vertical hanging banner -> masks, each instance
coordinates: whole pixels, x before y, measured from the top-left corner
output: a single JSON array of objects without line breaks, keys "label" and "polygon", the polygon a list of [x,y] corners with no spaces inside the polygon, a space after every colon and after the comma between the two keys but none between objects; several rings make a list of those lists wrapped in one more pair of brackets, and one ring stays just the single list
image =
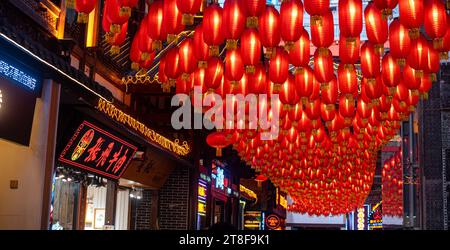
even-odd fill
[{"label": "vertical hanging banner", "polygon": [[86,121],[84,121],[78,128],[62,152],[59,157],[59,161],[106,177],[114,179],[119,179],[126,169],[135,154],[137,150],[137,147],[105,131]]}]

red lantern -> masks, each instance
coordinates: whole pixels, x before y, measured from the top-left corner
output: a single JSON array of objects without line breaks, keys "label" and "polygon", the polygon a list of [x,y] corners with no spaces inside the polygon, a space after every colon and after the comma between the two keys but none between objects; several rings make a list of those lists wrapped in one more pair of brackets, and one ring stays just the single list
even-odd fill
[{"label": "red lantern", "polygon": [[295,106],[298,102],[299,98],[296,92],[296,90],[295,81],[292,75],[289,75],[288,79],[287,80],[282,86],[280,92],[280,100],[283,104],[288,105]]},{"label": "red lantern", "polygon": [[153,50],[160,50],[162,47],[162,41],[167,39],[167,33],[164,27],[163,21],[164,13],[164,6],[163,1],[155,1],[149,6],[148,15],[148,27],[152,27],[153,28],[147,30],[148,34],[149,37],[153,40],[152,49]]},{"label": "red lantern", "polygon": [[148,20],[149,16],[147,15],[146,15],[139,25],[139,27],[138,31],[136,35],[138,37],[139,41],[138,43],[139,49],[142,53],[141,58],[144,62],[146,60],[150,57],[150,53],[152,52],[152,43],[153,43],[152,39],[148,37]]},{"label": "red lantern", "polygon": [[203,25],[201,24],[195,28],[194,35],[194,54],[197,60],[198,62],[199,60],[198,66],[201,67],[205,68],[206,67],[207,61],[209,58],[209,50],[208,45],[204,42],[203,35],[204,30],[203,29]]},{"label": "red lantern", "polygon": [[166,62],[164,71],[166,75],[171,83],[175,83],[176,79],[180,76],[181,72],[181,68],[179,66],[180,59],[178,47],[173,47],[166,52]]},{"label": "red lantern", "polygon": [[299,40],[300,38],[303,26],[303,5],[301,1],[293,0],[286,0],[281,3],[280,11],[281,25],[281,35],[282,39],[286,42],[286,47],[289,51],[291,49],[295,41]]},{"label": "red lantern", "polygon": [[241,37],[241,53],[243,61],[246,66],[246,71],[249,72],[254,72],[254,65],[258,64],[260,60],[261,56],[261,45],[260,38],[258,32],[254,29],[246,29]]},{"label": "red lantern", "polygon": [[296,67],[307,67],[310,61],[310,44],[309,35],[307,31],[303,28],[302,27],[301,35],[299,39],[295,42],[292,49],[290,50],[289,55],[289,62]]},{"label": "red lantern", "polygon": [[255,94],[263,94],[267,93],[267,89],[268,81],[266,74],[265,68],[262,64],[258,64],[255,69],[255,73],[247,76],[251,79],[249,79],[249,92]]},{"label": "red lantern", "polygon": [[418,89],[420,85],[420,78],[423,74],[423,72],[419,74],[417,70],[414,69],[407,64],[403,69],[402,76],[404,84],[410,89]]},{"label": "red lantern", "polygon": [[362,0],[340,0],[338,5],[339,17],[339,23],[340,33],[341,37],[347,37],[346,42],[355,42],[357,38],[359,38],[360,34],[362,31]]},{"label": "red lantern", "polygon": [[428,99],[428,93],[432,86],[433,80],[432,82],[433,78],[432,76],[431,78],[431,74],[427,73],[423,73],[425,74],[422,76],[420,83],[421,82],[419,89],[420,95],[421,93],[424,99]]},{"label": "red lantern", "polygon": [[360,58],[360,38],[356,37],[355,43],[347,43],[346,38],[341,36],[340,38],[339,45],[339,55],[341,63],[342,64],[355,64]]},{"label": "red lantern", "polygon": [[355,103],[354,99],[349,99],[344,96],[340,96],[339,101],[339,111],[342,116],[348,121],[349,117],[351,119],[354,117],[355,113]]},{"label": "red lantern", "polygon": [[424,18],[424,0],[399,0],[399,7],[400,21],[404,26],[410,30],[409,34],[412,39],[418,38],[419,34],[419,27],[423,24]]},{"label": "red lantern", "polygon": [[425,71],[432,74],[432,77],[435,78],[435,74],[439,71],[440,65],[440,61],[439,52],[435,49],[429,45],[427,56],[427,63]]},{"label": "red lantern", "polygon": [[425,31],[429,37],[434,40],[434,48],[437,49],[442,48],[443,44],[443,39],[442,39],[445,35],[447,31],[447,15],[444,3],[439,0],[426,0],[425,3],[424,25]]},{"label": "red lantern", "polygon": [[[413,40],[411,46],[411,50],[407,59],[408,64],[413,68],[419,71],[425,70],[427,65],[428,47],[428,43],[426,39],[421,35],[418,39]],[[419,74],[422,72],[418,72]]]},{"label": "red lantern", "polygon": [[205,77],[206,69],[204,68],[197,68],[194,72],[193,76],[194,78],[194,87],[199,87],[202,93],[206,93],[208,89],[205,83]]},{"label": "red lantern", "polygon": [[138,0],[120,0],[120,6],[121,6],[120,10],[120,14],[121,16],[125,16],[129,18],[131,15],[131,9],[137,6],[138,2]]},{"label": "red lantern", "polygon": [[330,82],[325,85],[322,86],[321,97],[321,99],[322,103],[326,104],[330,104],[334,105],[337,101],[338,95],[338,86],[336,78],[333,76],[332,80],[330,80]]},{"label": "red lantern", "polygon": [[183,74],[190,74],[194,72],[197,67],[196,62],[195,64],[194,47],[194,42],[192,38],[187,38],[180,44],[179,49],[179,57],[180,57],[179,61],[180,65],[179,64],[180,69]]},{"label": "red lantern", "polygon": [[259,28],[258,28],[262,46],[266,47],[268,50],[267,54],[271,57],[274,53],[274,48],[277,47],[281,40],[280,27],[280,17],[277,10],[272,6],[267,6],[263,13],[259,18]]},{"label": "red lantern", "polygon": [[333,79],[334,75],[333,70],[334,72],[333,60],[332,56],[331,51],[327,49],[325,52],[321,52],[320,50],[316,50],[315,54],[314,55],[314,70],[315,76],[318,82],[321,83],[327,83]]},{"label": "red lantern", "polygon": [[383,93],[383,84],[381,80],[381,77],[378,77],[374,79],[369,79],[363,78],[362,82],[362,86],[365,88],[365,92],[368,98],[372,100],[376,100],[376,99],[380,98]]},{"label": "red lantern", "polygon": [[400,81],[401,77],[401,71],[399,66],[392,55],[389,53],[383,57],[382,62],[382,72],[383,80],[384,84],[388,87],[393,87],[397,86]]},{"label": "red lantern", "polygon": [[390,30],[389,34],[390,52],[393,57],[397,59],[400,65],[405,65],[405,60],[408,56],[411,48],[411,41],[409,35],[408,37],[408,32],[405,26],[396,18],[391,22],[389,29]]},{"label": "red lantern", "polygon": [[176,94],[189,94],[192,89],[194,85],[194,79],[192,75],[188,75],[187,77],[180,77],[177,79],[176,86]]},{"label": "red lantern", "polygon": [[238,0],[226,0],[224,4],[222,21],[223,25],[223,30],[225,37],[227,40],[227,49],[237,49],[237,41],[242,34],[245,28],[245,19],[246,15],[245,12],[245,8],[242,1]]},{"label": "red lantern", "polygon": [[334,25],[333,16],[331,11],[327,11],[322,17],[322,20],[321,25],[313,25],[313,16],[311,16],[311,38],[312,42],[316,47],[321,48],[327,48],[331,46],[333,44],[334,40]]},{"label": "red lantern", "polygon": [[338,68],[338,77],[339,89],[343,95],[347,95],[348,97],[352,97],[356,95],[357,95],[358,87],[358,81],[356,71],[357,70],[353,67],[348,67],[344,66],[346,65],[340,64]]},{"label": "red lantern", "polygon": [[138,69],[139,67],[143,69],[144,70],[148,70],[153,65],[155,54],[154,52],[151,52],[146,60],[142,60],[139,62],[139,66],[136,66],[138,67],[132,65],[132,67],[134,67]]},{"label": "red lantern", "polygon": [[269,69],[269,79],[276,84],[283,84],[287,79],[289,72],[289,64],[288,55],[285,50],[278,48],[274,57],[270,60]]},{"label": "red lantern", "polygon": [[295,76],[295,83],[298,95],[302,100],[304,104],[309,100],[313,92],[313,84],[315,83],[314,74],[312,70],[308,66],[299,71]]},{"label": "red lantern", "polygon": [[392,10],[397,6],[398,2],[398,0],[374,0],[374,2],[378,9],[382,10],[385,17],[393,15],[392,14]]},{"label": "red lantern", "polygon": [[262,14],[266,7],[266,1],[264,0],[243,0],[244,4],[245,4],[245,8],[247,12],[247,16],[249,17],[247,20],[247,27],[250,28],[256,28],[258,25],[258,17]]},{"label": "red lantern", "polygon": [[405,81],[403,80],[401,80],[399,85],[397,85],[396,90],[394,97],[399,100],[401,101],[405,101],[408,97],[408,92],[409,90],[407,86],[405,85]]},{"label": "red lantern", "polygon": [[322,16],[326,14],[329,10],[330,5],[330,1],[328,0],[304,0],[304,5],[306,12],[312,16],[311,23],[311,25],[319,25],[322,21]]},{"label": "red lantern", "polygon": [[120,13],[120,5],[119,0],[107,0],[105,3],[105,7],[107,16],[111,24],[110,32],[113,33],[119,33],[122,25],[128,21],[129,17],[130,16],[121,16]]},{"label": "red lantern", "polygon": [[213,132],[207,136],[206,141],[208,145],[215,148],[216,150],[216,156],[221,157],[222,155],[222,149],[230,145],[230,143],[225,133],[223,132]]},{"label": "red lantern", "polygon": [[110,51],[112,55],[116,55],[120,53],[120,48],[124,43],[126,39],[127,35],[128,25],[128,23],[126,23],[121,26],[121,30],[120,33],[114,35],[113,39],[110,42],[111,47]]},{"label": "red lantern", "polygon": [[182,14],[182,24],[185,25],[193,25],[194,21],[194,17],[200,10],[200,8],[202,4],[202,0],[177,0],[176,3],[177,3],[177,7]]},{"label": "red lantern", "polygon": [[158,74],[158,78],[159,82],[163,83],[167,83],[168,82],[168,78],[165,73],[166,58],[165,54],[164,56],[162,56],[160,60]]},{"label": "red lantern", "polygon": [[230,81],[232,85],[237,85],[242,78],[244,74],[244,66],[240,50],[238,49],[234,49],[236,50],[228,50],[226,55],[225,62],[225,77]]},{"label": "red lantern", "polygon": [[219,56],[219,45],[223,43],[224,39],[224,36],[222,28],[223,24],[222,21],[223,11],[221,7],[217,4],[212,4],[206,8],[204,13],[203,24],[203,34],[204,42],[209,45],[210,56]]},{"label": "red lantern", "polygon": [[375,52],[375,48],[373,44],[367,41],[362,45],[361,50],[361,68],[363,76],[367,78],[374,78],[380,74],[380,59],[379,55]]},{"label": "red lantern", "polygon": [[177,36],[180,32],[184,30],[184,26],[182,23],[182,14],[179,10],[177,6],[177,0],[164,0],[163,9],[164,7],[163,23],[165,30],[167,33],[167,40],[170,44],[173,41],[177,40]]},{"label": "red lantern", "polygon": [[88,15],[92,12],[97,5],[97,0],[75,0],[75,9],[78,13],[77,23],[87,23],[88,19]]},{"label": "red lantern", "polygon": [[139,49],[139,40],[137,34],[133,39],[132,44],[131,42],[130,54],[131,66],[132,70],[136,70],[135,71],[139,70],[139,63],[141,60],[141,56],[142,52]]},{"label": "red lantern", "polygon": [[[381,10],[378,9],[373,2],[370,2],[365,9],[364,13],[365,17],[366,32],[368,37],[368,40],[373,43],[378,51],[382,51],[384,47],[384,43],[388,40],[388,27],[387,20],[384,18],[382,16]],[[381,54],[383,53],[378,53]]]},{"label": "red lantern", "polygon": [[208,61],[208,65],[205,74],[205,82],[206,86],[209,90],[213,90],[219,87],[221,83],[223,77],[224,69],[223,63],[221,59],[216,57],[211,57]]}]

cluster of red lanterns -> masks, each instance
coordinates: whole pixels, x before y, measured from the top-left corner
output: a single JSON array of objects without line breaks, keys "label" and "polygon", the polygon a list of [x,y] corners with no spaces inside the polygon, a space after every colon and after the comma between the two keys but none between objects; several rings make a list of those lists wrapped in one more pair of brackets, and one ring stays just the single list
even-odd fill
[{"label": "cluster of red lanterns", "polygon": [[403,174],[402,155],[401,151],[399,151],[385,161],[383,166],[382,173],[382,190],[383,210],[383,214],[389,216],[403,217]]},{"label": "cluster of red lanterns", "polygon": [[[378,150],[396,134],[402,120],[407,119],[422,95],[425,99],[439,68],[440,58],[445,58],[450,48],[450,19],[441,1],[372,1],[363,12],[361,0],[340,0],[338,5],[340,34],[339,45],[339,67],[335,71],[333,54],[330,49],[334,42],[334,23],[329,0],[282,0],[280,11],[262,0],[226,0],[223,7],[214,2],[204,9],[203,21],[195,27],[194,34],[166,51],[161,57],[158,75],[159,81],[169,86],[176,86],[176,93],[192,94],[193,87],[201,87],[203,94],[215,93],[223,97],[229,94],[279,94],[280,100],[276,105],[259,101],[259,108],[269,107],[268,117],[276,109],[280,115],[280,133],[276,140],[263,141],[259,138],[264,129],[226,129],[212,133],[207,137],[207,143],[217,149],[218,156],[223,148],[231,146],[238,151],[241,158],[293,198],[294,203],[288,207],[292,211],[317,215],[342,214],[362,206],[371,189]],[[164,40],[173,41],[174,37],[192,23],[192,16],[200,11],[199,1],[157,0],[150,4],[148,13],[141,23],[137,34],[133,41],[130,55],[134,68],[151,68],[156,51],[160,49]],[[310,35],[303,27],[303,14],[305,10],[310,16],[311,30]],[[388,24],[388,17],[396,5],[400,4],[400,16]],[[360,41],[364,15],[368,41]],[[235,120],[235,124],[250,124],[249,117]],[[418,31],[422,24],[429,40]],[[385,45],[389,41],[389,52],[385,53]],[[362,79],[356,75],[360,66]],[[309,63],[313,51],[313,65]],[[224,46],[226,51],[219,53]]]}]

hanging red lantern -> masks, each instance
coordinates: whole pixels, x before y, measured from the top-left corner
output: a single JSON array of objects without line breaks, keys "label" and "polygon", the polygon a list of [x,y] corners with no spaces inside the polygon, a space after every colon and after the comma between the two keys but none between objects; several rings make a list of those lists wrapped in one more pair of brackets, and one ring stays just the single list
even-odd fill
[{"label": "hanging red lantern", "polygon": [[340,96],[339,101],[339,111],[342,116],[346,119],[348,124],[348,119],[352,119],[354,117],[355,113],[355,102],[353,99],[349,99],[344,96]]},{"label": "hanging red lantern", "polygon": [[382,60],[382,72],[383,80],[384,84],[388,87],[393,87],[397,86],[400,81],[401,77],[401,71],[399,66],[395,60],[391,53],[386,53]]},{"label": "hanging red lantern", "polygon": [[309,101],[311,96],[313,92],[313,84],[315,83],[314,74],[312,70],[308,66],[303,68],[302,67],[302,71],[300,71],[296,74],[295,75],[295,83],[297,91],[297,92],[303,103],[304,105],[308,101]]},{"label": "hanging red lantern", "polygon": [[253,74],[248,75],[249,79],[249,92],[255,94],[265,94],[267,93],[267,89],[268,81],[269,81],[266,76],[266,72],[265,68],[262,64],[258,64],[255,69],[255,73]]},{"label": "hanging red lantern", "polygon": [[439,0],[426,0],[424,7],[425,11],[424,16],[424,26],[426,34],[433,40],[433,47],[436,49],[442,48],[443,44],[443,39],[442,39],[445,35],[447,31],[447,15],[444,3]]},{"label": "hanging red lantern", "polygon": [[392,15],[392,10],[395,9],[398,3],[398,0],[374,0],[374,2],[378,9],[382,10],[384,18],[385,18]]},{"label": "hanging red lantern", "polygon": [[164,0],[163,8],[164,10],[163,19],[163,23],[165,30],[167,34],[167,42],[170,43],[177,40],[177,36],[180,32],[184,30],[185,27],[182,23],[182,14],[179,10],[177,6],[177,0]]},{"label": "hanging red lantern", "polygon": [[230,145],[230,143],[225,133],[223,132],[213,132],[207,136],[206,141],[208,145],[215,148],[216,150],[216,155],[217,157],[221,157],[222,155],[222,149]]},{"label": "hanging red lantern", "polygon": [[375,46],[370,42],[367,41],[362,45],[361,50],[361,70],[364,77],[369,78],[374,78],[380,74],[380,59],[379,55],[375,52]]},{"label": "hanging red lantern", "polygon": [[183,74],[187,74],[189,75],[193,73],[197,67],[195,63],[194,48],[194,42],[192,38],[186,38],[179,46],[179,53],[180,61],[179,59],[180,66],[179,64],[180,69]]},{"label": "hanging red lantern", "polygon": [[269,79],[276,84],[282,84],[287,80],[289,72],[289,62],[288,55],[286,51],[280,48],[278,48],[274,57],[270,60],[269,67]]},{"label": "hanging red lantern", "polygon": [[330,1],[328,0],[305,0],[304,2],[304,6],[307,13],[312,17],[311,22],[312,20],[311,25],[320,25],[322,21],[322,16],[326,14],[329,10],[330,5]]},{"label": "hanging red lantern", "polygon": [[178,47],[173,47],[166,52],[166,59],[164,71],[166,76],[168,77],[169,83],[172,86],[174,86],[177,78],[179,77],[181,73],[181,69],[179,66],[180,59]]},{"label": "hanging red lantern", "polygon": [[413,39],[418,38],[419,34],[419,29],[423,23],[424,19],[424,0],[399,0],[399,7],[400,21],[409,31],[409,36]]},{"label": "hanging red lantern", "polygon": [[196,87],[200,88],[200,89],[202,93],[206,93],[208,89],[205,83],[205,79],[206,69],[204,68],[197,68],[194,72],[193,76],[194,78],[194,88]]},{"label": "hanging red lantern", "polygon": [[333,15],[331,11],[327,11],[322,17],[321,25],[313,25],[313,16],[311,16],[311,40],[314,45],[319,48],[327,48],[331,46],[333,44],[334,40],[334,24]]},{"label": "hanging red lantern", "polygon": [[280,9],[281,29],[281,36],[286,44],[286,48],[289,52],[293,46],[295,41],[299,40],[301,35],[303,24],[303,5],[301,1],[293,0],[286,0],[282,1]]},{"label": "hanging red lantern", "polygon": [[346,38],[346,43],[354,43],[360,35],[362,31],[362,0],[339,0],[338,10],[339,12],[339,21],[340,35]]},{"label": "hanging red lantern", "polygon": [[168,82],[168,78],[165,73],[166,58],[165,54],[164,56],[162,56],[159,63],[158,76],[158,80],[163,84],[167,83]]},{"label": "hanging red lantern", "polygon": [[373,2],[370,2],[367,6],[364,11],[366,31],[368,39],[371,42],[375,45],[375,48],[381,56],[384,48],[384,44],[388,38],[388,24],[386,19],[382,17],[382,11],[377,8]]},{"label": "hanging red lantern", "polygon": [[225,62],[225,77],[229,80],[232,85],[237,85],[242,78],[244,74],[244,70],[245,70],[240,50],[238,49],[234,49],[232,50],[228,50],[226,55]]},{"label": "hanging red lantern", "polygon": [[440,58],[439,53],[437,50],[430,46],[430,44],[429,44],[427,56],[427,64],[425,70],[428,73],[430,73],[430,75],[434,81],[436,78],[436,74],[439,70],[440,66]]},{"label": "hanging red lantern", "polygon": [[406,86],[410,89],[418,89],[420,85],[420,78],[421,78],[423,74],[423,70],[421,73],[418,73],[418,71],[411,67],[407,64],[403,69],[402,76],[403,81]]},{"label": "hanging red lantern", "polygon": [[421,79],[420,83],[419,91],[422,96],[424,100],[428,99],[428,93],[432,86],[433,80],[434,80],[430,73],[424,73],[424,74]]},{"label": "hanging red lantern", "polygon": [[237,43],[245,28],[245,17],[246,19],[245,6],[243,5],[243,1],[237,0],[226,0],[224,4],[223,11],[223,15],[222,19],[224,36],[227,40],[227,49],[237,49]]},{"label": "hanging red lantern", "polygon": [[139,70],[139,63],[141,60],[141,56],[142,52],[139,49],[139,40],[137,34],[133,39],[131,44],[130,53],[131,69],[135,71]]},{"label": "hanging red lantern", "polygon": [[223,24],[222,20],[223,12],[222,8],[216,3],[214,3],[207,7],[204,13],[203,24],[203,34],[204,42],[209,45],[209,50],[210,56],[219,56],[219,47],[224,41],[224,36],[222,28]]},{"label": "hanging red lantern", "polygon": [[198,62],[198,66],[204,68],[206,68],[207,64],[207,60],[209,59],[209,50],[208,45],[204,42],[203,35],[204,32],[202,23],[195,28],[194,35],[194,54]]},{"label": "hanging red lantern", "polygon": [[339,57],[342,65],[343,64],[355,64],[360,58],[360,39],[361,38],[357,37],[354,43],[347,43],[346,38],[341,36],[340,38],[339,45]]},{"label": "hanging red lantern", "polygon": [[152,46],[152,50],[160,50],[162,47],[162,41],[166,40],[167,36],[167,33],[165,29],[163,21],[164,13],[164,4],[162,0],[158,0],[150,4],[148,12],[148,27],[152,28],[147,30],[149,36],[153,41]]},{"label": "hanging red lantern", "polygon": [[406,58],[408,57],[411,47],[411,40],[409,36],[408,37],[408,32],[405,26],[396,18],[391,22],[389,29],[389,42],[390,52],[394,58],[396,58],[399,65],[403,66],[406,62]]},{"label": "hanging red lantern", "polygon": [[286,111],[288,106],[293,106],[297,104],[299,100],[299,98],[296,92],[296,90],[295,81],[293,76],[289,74],[288,78],[282,86],[280,92],[280,97],[279,95],[280,100],[284,105],[285,103],[285,109]]},{"label": "hanging red lantern", "polygon": [[266,1],[264,0],[243,0],[244,4],[245,4],[245,8],[247,12],[247,27],[250,28],[257,28],[258,26],[258,17],[262,14],[266,7]]},{"label": "hanging red lantern", "polygon": [[261,43],[267,50],[266,54],[271,58],[275,53],[275,47],[277,47],[281,40],[280,25],[280,16],[278,12],[274,7],[269,5],[266,8],[262,14],[259,18],[259,36],[261,40]]},{"label": "hanging red lantern", "polygon": [[396,91],[394,97],[397,99],[401,101],[405,101],[408,97],[408,93],[409,89],[406,85],[404,80],[402,79],[399,84],[398,86],[397,84]]},{"label": "hanging red lantern", "polygon": [[106,10],[106,14],[111,24],[110,31],[112,33],[119,33],[122,25],[128,22],[129,16],[121,16],[120,14],[120,10],[121,8],[119,0],[107,0],[104,7]]},{"label": "hanging red lantern", "polygon": [[327,84],[322,86],[321,95],[321,99],[322,103],[329,105],[333,105],[337,102],[338,96],[338,87],[337,80],[333,75],[333,78]]},{"label": "hanging red lantern", "polygon": [[121,5],[120,11],[120,15],[122,16],[126,16],[128,19],[131,15],[131,9],[137,6],[138,2],[138,0],[120,0],[120,7]]},{"label": "hanging red lantern", "polygon": [[88,19],[88,15],[94,10],[97,5],[97,0],[75,0],[75,9],[77,12],[78,13],[77,20],[78,23],[87,23]]},{"label": "hanging red lantern", "polygon": [[[154,52],[151,52],[146,60],[141,60],[138,65],[136,68],[139,69],[139,67],[143,69],[144,70],[148,70],[153,65],[155,54]],[[133,65],[132,66],[133,68]]]},{"label": "hanging red lantern", "polygon": [[427,65],[428,47],[428,43],[426,39],[421,35],[417,39],[413,40],[411,46],[411,50],[407,59],[408,64],[413,68],[416,69],[418,74],[422,74],[423,70],[426,69]]},{"label": "hanging red lantern", "polygon": [[141,60],[145,61],[149,58],[152,51],[152,45],[153,41],[152,40],[148,35],[148,20],[149,16],[147,15],[146,15],[139,25],[138,31],[136,35],[138,37],[139,41],[138,46],[139,46],[139,50],[142,52],[141,56]]},{"label": "hanging red lantern", "polygon": [[302,29],[300,38],[294,43],[293,47],[289,52],[289,62],[294,66],[298,68],[303,67],[307,67],[310,61],[310,41],[308,32],[303,28]]},{"label": "hanging red lantern", "polygon": [[340,64],[338,68],[338,77],[339,89],[342,95],[346,95],[348,99],[353,97],[353,96],[357,95],[358,87],[358,81],[356,71],[357,70],[353,67],[346,67],[345,65],[341,64]]},{"label": "hanging red lantern", "polygon": [[194,86],[194,81],[193,75],[188,75],[185,77],[179,77],[176,82],[176,91],[175,89],[176,94],[189,94]]},{"label": "hanging red lantern", "polygon": [[207,88],[211,91],[212,91],[220,86],[223,77],[224,69],[223,63],[221,59],[216,57],[211,57],[208,61],[208,65],[205,74],[205,83]]},{"label": "hanging red lantern", "polygon": [[115,34],[112,40],[109,44],[111,45],[110,52],[112,55],[116,55],[120,53],[120,48],[125,42],[127,36],[128,26],[128,22],[126,22],[126,23],[122,25],[121,30],[119,33]]},{"label": "hanging red lantern", "polygon": [[177,0],[176,3],[177,3],[177,7],[182,14],[182,24],[185,25],[193,25],[194,23],[194,17],[200,10],[202,4],[202,0]]},{"label": "hanging red lantern", "polygon": [[378,77],[374,79],[369,79],[363,78],[362,83],[362,87],[366,88],[365,89],[365,93],[369,99],[370,99],[376,102],[377,99],[380,98],[383,93],[383,84],[381,78],[382,77]]},{"label": "hanging red lantern", "polygon": [[322,84],[327,83],[333,79],[334,77],[334,71],[333,60],[332,55],[330,50],[326,49],[325,51],[316,50],[314,54],[314,70],[315,76],[318,82]]},{"label": "hanging red lantern", "polygon": [[246,67],[246,71],[251,73],[254,72],[254,65],[258,64],[260,60],[261,56],[261,45],[260,38],[258,32],[254,29],[248,29],[246,30],[245,30],[241,37],[241,53],[244,64]]},{"label": "hanging red lantern", "polygon": [[447,17],[447,31],[444,37],[443,36],[443,41],[442,48],[439,49],[440,55],[440,59],[443,60],[447,60],[448,58],[448,51],[450,51],[450,17]]}]

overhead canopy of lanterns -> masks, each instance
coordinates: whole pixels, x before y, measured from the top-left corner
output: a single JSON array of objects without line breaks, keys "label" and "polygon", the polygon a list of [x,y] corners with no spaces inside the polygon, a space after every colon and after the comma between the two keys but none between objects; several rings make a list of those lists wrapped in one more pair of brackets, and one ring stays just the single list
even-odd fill
[{"label": "overhead canopy of lanterns", "polygon": [[388,159],[384,163],[382,170],[382,190],[383,212],[384,215],[390,216],[403,217],[403,173],[402,156],[402,152],[398,151]]},{"label": "overhead canopy of lanterns", "polygon": [[[264,0],[226,0],[222,8],[217,2],[202,7],[202,0],[154,0],[133,39],[130,57],[134,69],[148,69],[153,66],[155,54],[162,49],[163,41],[173,42],[179,33],[188,28],[194,30],[193,34],[165,52],[160,60],[158,78],[163,84],[176,87],[176,93],[191,94],[194,86],[201,87],[203,94],[216,93],[224,97],[228,94],[279,94],[280,102],[274,106],[266,102],[257,104],[280,112],[280,134],[276,140],[263,141],[258,135],[264,130],[237,129],[214,132],[208,136],[207,143],[216,148],[219,155],[222,148],[231,146],[238,151],[241,158],[293,198],[294,202],[288,209],[296,212],[323,215],[346,213],[362,205],[371,189],[378,150],[396,134],[403,119],[407,119],[422,96],[425,100],[439,69],[440,59],[446,59],[450,46],[450,22],[444,2],[439,0],[377,0],[369,3],[363,11],[362,0],[339,0],[338,7],[340,36],[338,59],[329,48],[334,44],[334,22],[329,0],[283,0],[279,11]],[[104,28],[119,43],[129,11],[122,11],[123,6],[133,6],[134,1],[106,0]],[[304,10],[310,15],[310,35],[303,26]],[[203,10],[203,20],[194,27],[194,16]],[[368,41],[360,41],[364,18]],[[392,10],[399,5],[400,17],[391,20]],[[248,117],[235,122],[248,123]],[[89,10],[80,8],[80,14]],[[363,78],[357,77],[360,70]],[[313,51],[313,61],[309,57]]]}]

